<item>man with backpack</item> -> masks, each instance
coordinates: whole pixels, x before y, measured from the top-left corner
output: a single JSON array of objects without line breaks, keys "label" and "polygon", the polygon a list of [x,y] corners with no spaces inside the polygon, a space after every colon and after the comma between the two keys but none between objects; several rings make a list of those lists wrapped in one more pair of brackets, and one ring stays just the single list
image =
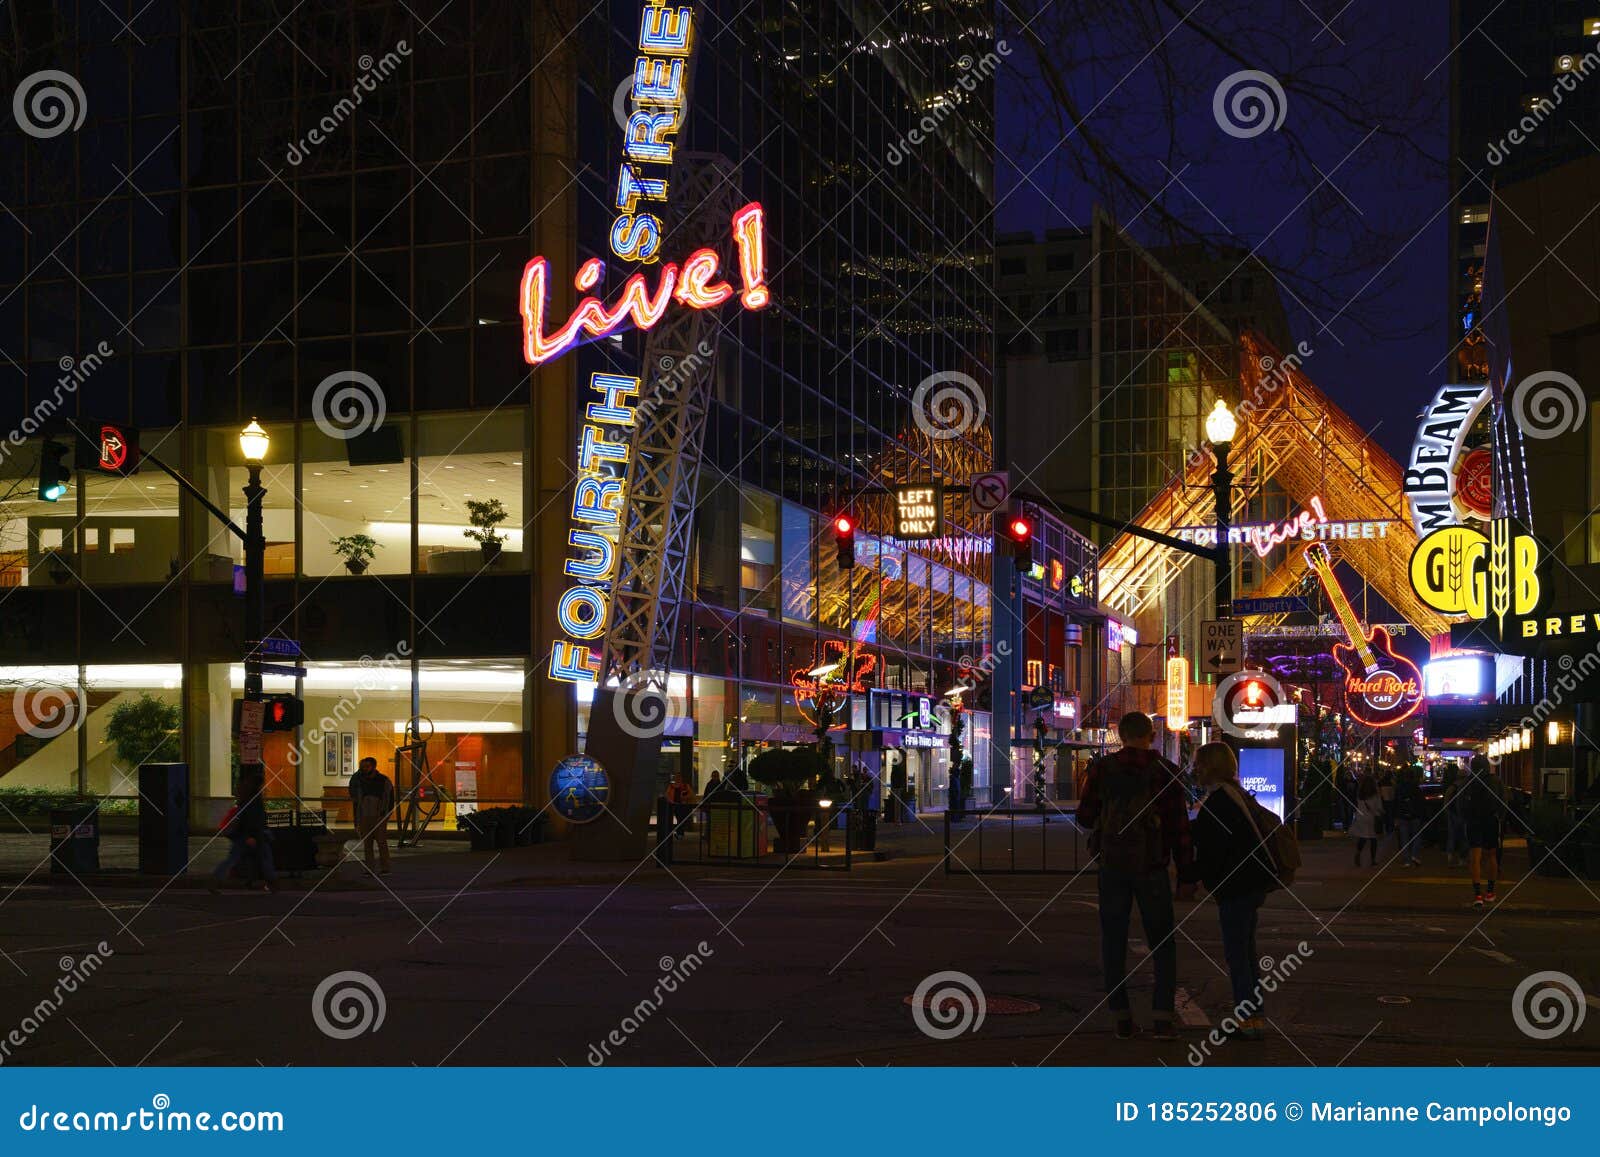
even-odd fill
[{"label": "man with backpack", "polygon": [[1136,901],[1154,965],[1153,1020],[1156,1039],[1173,1039],[1177,955],[1172,886],[1167,864],[1176,865],[1178,900],[1193,900],[1197,876],[1184,788],[1177,768],[1152,750],[1155,726],[1148,715],[1131,711],[1118,722],[1121,750],[1096,758],[1088,770],[1077,814],[1078,825],[1090,832],[1090,846],[1099,864],[1099,912],[1107,1002],[1116,1019],[1116,1037],[1127,1040],[1138,1032],[1128,1002],[1126,957],[1132,907]]}]

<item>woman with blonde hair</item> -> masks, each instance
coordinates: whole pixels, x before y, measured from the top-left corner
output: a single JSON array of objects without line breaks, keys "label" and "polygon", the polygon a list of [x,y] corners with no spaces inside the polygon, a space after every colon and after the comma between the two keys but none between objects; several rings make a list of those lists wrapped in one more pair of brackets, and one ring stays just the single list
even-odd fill
[{"label": "woman with blonde hair", "polygon": [[1251,813],[1252,801],[1248,800],[1238,780],[1238,763],[1234,751],[1225,743],[1215,742],[1201,746],[1194,757],[1195,784],[1208,793],[1198,812],[1193,829],[1197,865],[1206,888],[1217,905],[1225,958],[1228,966],[1235,1005],[1231,1019],[1236,1024],[1235,1035],[1248,1040],[1259,1040],[1265,1035],[1256,941],[1258,914],[1268,892],[1279,885],[1271,855]]}]

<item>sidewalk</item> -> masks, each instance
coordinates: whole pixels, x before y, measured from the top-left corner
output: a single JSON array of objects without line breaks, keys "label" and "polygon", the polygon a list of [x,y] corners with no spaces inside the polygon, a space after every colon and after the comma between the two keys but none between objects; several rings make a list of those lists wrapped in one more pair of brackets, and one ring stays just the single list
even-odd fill
[{"label": "sidewalk", "polygon": [[[973,819],[954,824],[951,837],[957,861],[986,869],[980,877],[943,871],[944,818],[936,813],[910,825],[879,825],[877,845],[882,861],[858,853],[851,873],[785,870],[787,881],[818,880],[913,887],[971,886],[981,891],[1058,893],[1092,901],[1097,885],[1082,839],[1068,820],[1057,816],[1049,826],[1030,816],[1000,824],[988,820],[981,862]],[[422,848],[391,848],[393,872],[377,878],[361,864],[359,844],[347,839],[345,861],[330,875],[322,869],[283,879],[286,890],[454,892],[469,886],[480,889],[565,885],[609,885],[667,878],[651,858],[641,863],[574,862],[567,843],[557,842],[490,852],[472,852],[465,841],[425,838]],[[1427,848],[1422,869],[1399,866],[1392,837],[1385,840],[1377,869],[1354,865],[1351,841],[1340,832],[1300,843],[1304,862],[1291,893],[1275,892],[1273,903],[1300,904],[1316,912],[1362,910],[1456,913],[1471,906],[1470,880],[1466,868],[1447,868],[1442,850]],[[1600,914],[1600,883],[1571,878],[1530,876],[1526,849],[1520,840],[1507,845],[1496,907],[1525,913],[1592,917]],[[212,837],[190,839],[190,873],[176,880],[138,874],[135,837],[109,834],[100,840],[100,872],[83,878],[84,885],[199,888],[226,852],[226,841]],[[72,875],[51,872],[47,834],[0,834],[0,889],[15,884],[78,886]],[[752,879],[773,873],[776,868],[748,869],[733,864],[678,862],[671,872],[681,878],[748,872]],[[1048,871],[995,871],[1012,865],[1037,869],[1039,845],[1049,841]]]},{"label": "sidewalk", "polygon": [[[284,890],[352,891],[372,890],[455,892],[469,885],[482,888],[567,884],[617,884],[628,878],[632,864],[573,862],[566,843],[548,843],[489,852],[472,852],[466,840],[426,839],[420,848],[397,848],[391,839],[392,873],[378,878],[362,864],[360,844],[352,837],[345,841],[346,859],[334,870],[317,869],[296,875],[279,872]],[[56,885],[77,889],[79,879],[87,887],[203,888],[212,870],[227,855],[227,841],[213,837],[192,837],[189,842],[189,873],[177,878],[139,874],[136,837],[129,835],[107,835],[100,838],[100,872],[77,877],[51,869],[48,834],[4,833],[0,835],[0,896],[10,886],[26,884],[32,887]],[[651,860],[633,874],[632,879],[662,874]]]}]

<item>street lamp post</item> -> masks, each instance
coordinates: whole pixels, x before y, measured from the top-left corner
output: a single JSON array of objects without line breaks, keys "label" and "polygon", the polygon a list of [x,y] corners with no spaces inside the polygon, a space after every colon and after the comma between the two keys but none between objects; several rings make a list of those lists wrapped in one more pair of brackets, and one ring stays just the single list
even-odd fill
[{"label": "street lamp post", "polygon": [[1215,547],[1216,589],[1216,606],[1219,619],[1232,616],[1232,559],[1228,540],[1233,476],[1229,466],[1230,445],[1237,431],[1236,419],[1220,397],[1205,422],[1206,433],[1216,455],[1216,469],[1212,476],[1217,537]]},{"label": "street lamp post", "polygon": [[[261,468],[269,446],[269,436],[253,417],[239,436],[240,449],[248,469],[248,481],[243,490],[247,502],[245,532],[243,539],[245,566],[245,631],[247,643],[260,641],[265,634],[264,593],[264,559],[265,543],[263,517],[263,500],[266,490],[261,484]],[[244,695],[247,700],[259,700],[262,695],[262,678],[258,664],[246,662]]]}]

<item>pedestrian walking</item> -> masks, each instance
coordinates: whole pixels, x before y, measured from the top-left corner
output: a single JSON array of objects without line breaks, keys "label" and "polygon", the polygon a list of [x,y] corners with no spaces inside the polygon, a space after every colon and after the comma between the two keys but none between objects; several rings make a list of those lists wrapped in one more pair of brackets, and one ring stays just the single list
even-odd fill
[{"label": "pedestrian walking", "polygon": [[1234,1035],[1247,1040],[1263,1039],[1265,1026],[1256,941],[1259,911],[1269,891],[1279,886],[1276,869],[1238,779],[1238,763],[1234,752],[1222,742],[1204,744],[1196,753],[1194,773],[1197,785],[1208,793],[1197,814],[1192,832],[1199,875],[1216,906],[1234,1002]]},{"label": "pedestrian walking", "polygon": [[[1469,847],[1469,866],[1474,896],[1474,907],[1479,908],[1496,900],[1496,881],[1499,873],[1503,818],[1507,808],[1504,786],[1486,756],[1478,753],[1472,757],[1462,801],[1465,814],[1467,839]],[[1480,882],[1487,879],[1487,889]]]},{"label": "pedestrian walking", "polygon": [[377,759],[369,756],[362,759],[349,785],[355,827],[363,845],[363,858],[368,869],[386,875],[391,871],[390,855],[386,825],[394,807],[394,788],[389,778],[379,771]]},{"label": "pedestrian walking", "polygon": [[1355,840],[1355,864],[1359,867],[1361,854],[1364,846],[1370,847],[1370,865],[1376,867],[1378,842],[1381,827],[1382,807],[1379,786],[1374,778],[1370,774],[1361,776],[1356,789],[1356,805],[1351,824],[1351,833]]},{"label": "pedestrian walking", "polygon": [[226,857],[212,872],[207,888],[214,893],[234,869],[243,867],[247,873],[252,869],[259,873],[267,890],[277,892],[277,885],[264,801],[264,776],[258,772],[241,772],[236,793],[236,803],[231,815],[224,825],[224,833],[231,846]]},{"label": "pedestrian walking", "polygon": [[1126,958],[1132,908],[1136,902],[1154,966],[1153,1033],[1157,1039],[1173,1039],[1177,958],[1172,884],[1168,864],[1176,866],[1178,900],[1193,900],[1197,876],[1184,790],[1178,769],[1151,750],[1155,729],[1149,715],[1130,711],[1117,725],[1122,747],[1095,760],[1088,769],[1077,814],[1078,825],[1090,832],[1089,844],[1098,864],[1098,899],[1104,981],[1118,1039],[1131,1039],[1138,1031],[1128,999]]},{"label": "pedestrian walking", "polygon": [[1467,856],[1466,819],[1463,798],[1463,789],[1467,781],[1453,760],[1444,773],[1444,792],[1441,804],[1446,824],[1446,844],[1447,864],[1450,868],[1463,866]]},{"label": "pedestrian walking", "polygon": [[1397,837],[1397,851],[1403,866],[1420,867],[1421,834],[1424,820],[1425,802],[1421,792],[1421,767],[1402,769],[1398,776],[1393,806]]},{"label": "pedestrian walking", "polygon": [[665,797],[671,809],[674,838],[681,840],[694,811],[694,791],[680,771],[666,788]]},{"label": "pedestrian walking", "polygon": [[1397,788],[1395,775],[1392,769],[1383,768],[1378,778],[1379,796],[1381,808],[1379,831],[1383,836],[1393,831],[1395,820],[1394,801]]}]

